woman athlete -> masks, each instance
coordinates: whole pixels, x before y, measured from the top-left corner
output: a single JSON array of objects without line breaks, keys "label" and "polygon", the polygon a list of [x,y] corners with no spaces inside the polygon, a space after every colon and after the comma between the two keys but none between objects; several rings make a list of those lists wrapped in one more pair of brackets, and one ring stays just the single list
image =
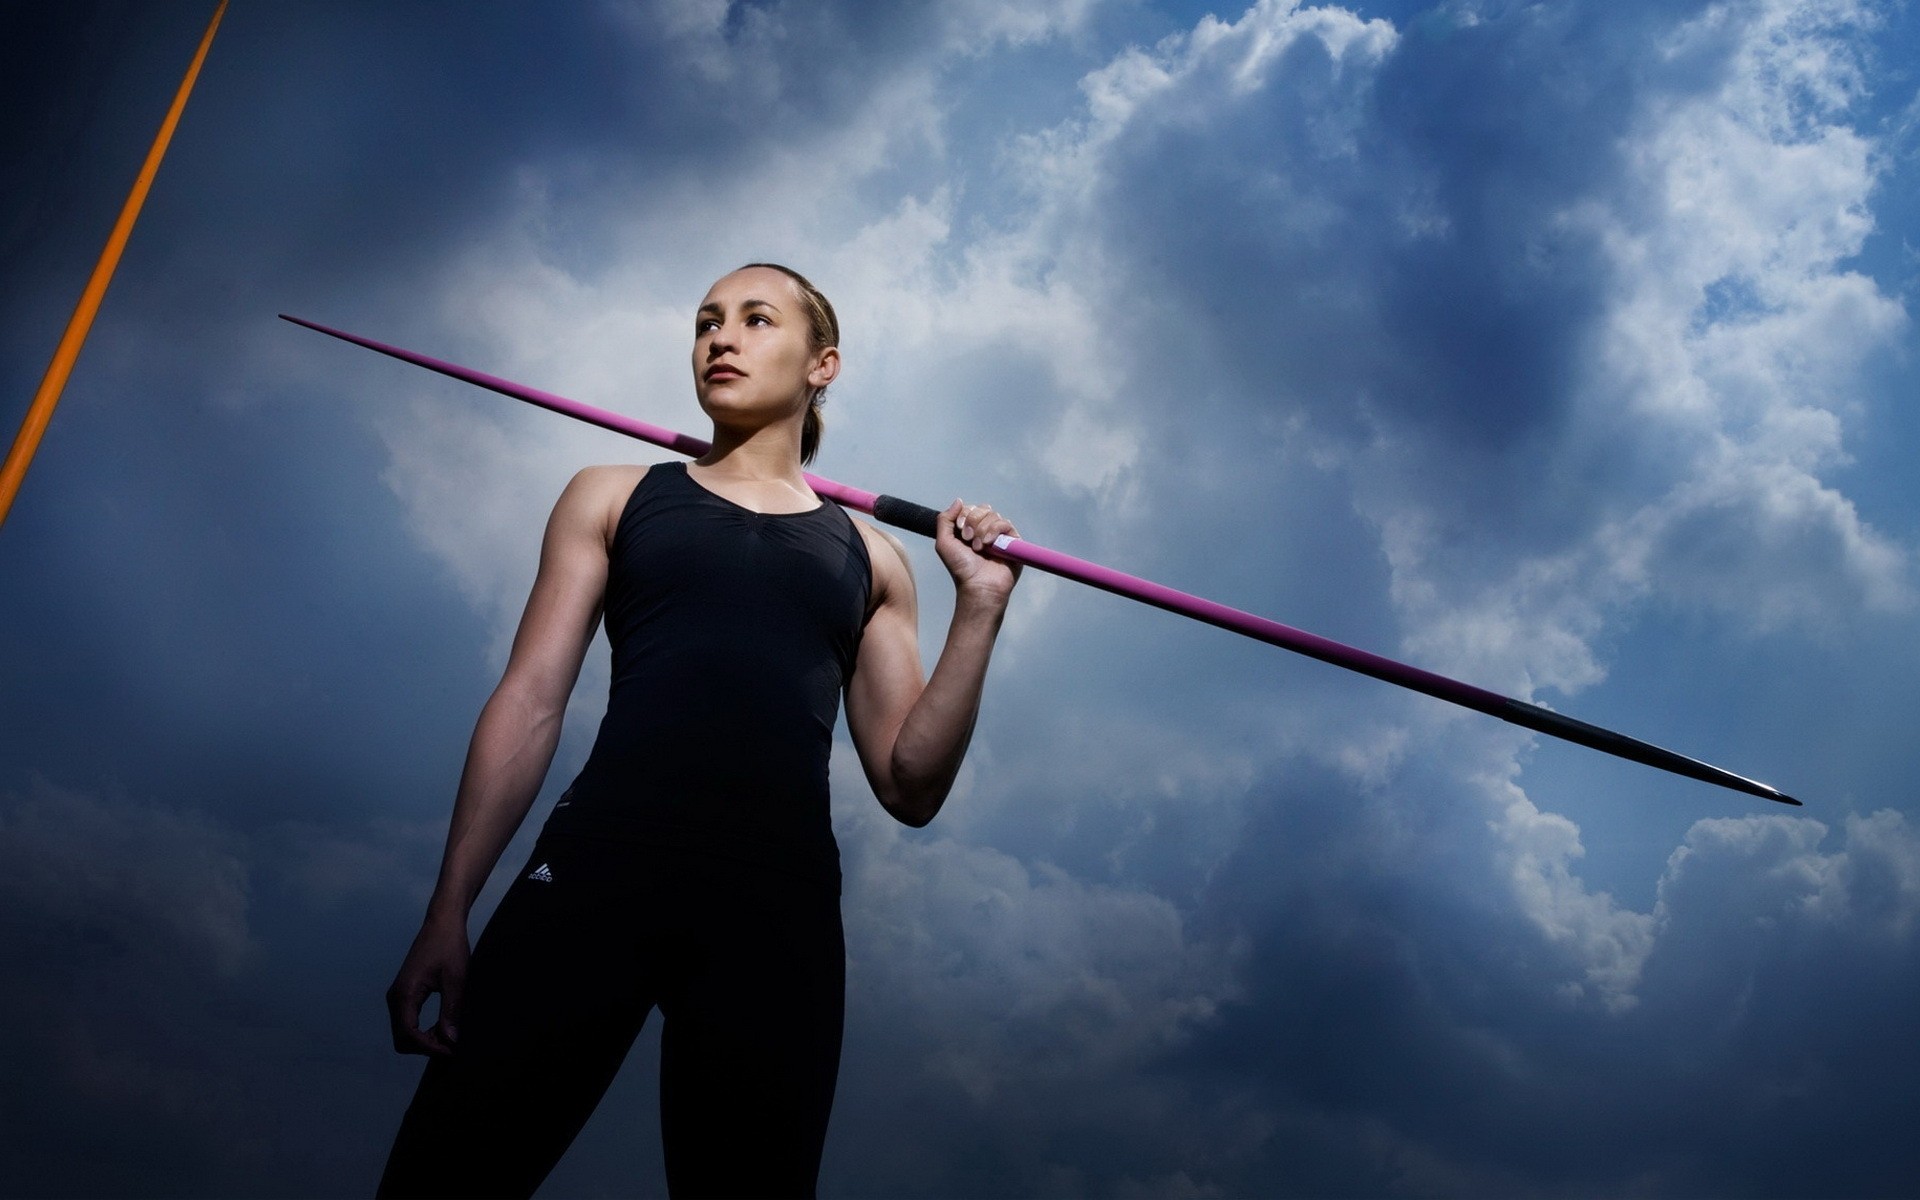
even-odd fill
[{"label": "woman athlete", "polygon": [[[712,450],[692,463],[584,468],[563,491],[547,524],[539,570],[502,679],[481,712],[460,783],[441,869],[423,925],[386,997],[397,1051],[431,1056],[396,1138],[378,1193],[383,1196],[530,1196],[590,1116],[652,1008],[662,1012],[661,1117],[668,1185],[672,1196],[812,1196],[837,1075],[845,994],[838,855],[829,820],[828,757],[841,694],[860,763],[881,805],[902,823],[924,827],[939,811],[969,745],[989,658],[1017,572],[979,552],[1014,526],[987,506],[954,502],[941,516],[935,548],[957,587],[951,628],[930,679],[918,655],[916,588],[900,543],[812,493],[801,473],[820,441],[820,397],[839,372],[838,323],[824,295],[788,268],[756,263],[715,282],[697,311],[692,365],[698,401],[713,423]],[[468,909],[541,788],[588,643],[604,614],[614,662],[607,712],[586,765],[548,818],[532,853],[469,954]],[[423,1003],[437,991],[441,1013],[431,1029],[418,1028]]]}]

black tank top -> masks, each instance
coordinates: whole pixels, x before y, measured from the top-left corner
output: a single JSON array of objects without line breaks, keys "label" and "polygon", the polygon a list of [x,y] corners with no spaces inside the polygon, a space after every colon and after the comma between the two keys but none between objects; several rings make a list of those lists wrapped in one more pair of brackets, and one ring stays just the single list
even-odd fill
[{"label": "black tank top", "polygon": [[842,688],[853,668],[870,600],[871,568],[864,541],[847,513],[829,501],[805,513],[760,515],[695,483],[681,462],[652,465],[627,500],[611,548],[604,614],[613,656],[609,703],[588,761],[547,822],[547,831],[619,838],[712,853],[809,876],[839,886],[838,850],[830,826],[828,762]]}]

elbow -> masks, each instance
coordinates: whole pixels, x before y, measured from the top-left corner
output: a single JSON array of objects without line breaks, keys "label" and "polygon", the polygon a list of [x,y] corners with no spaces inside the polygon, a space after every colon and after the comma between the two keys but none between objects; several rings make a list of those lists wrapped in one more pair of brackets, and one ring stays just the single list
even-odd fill
[{"label": "elbow", "polygon": [[941,811],[939,804],[924,804],[924,806],[910,806],[910,804],[887,804],[887,814],[908,829],[924,829],[933,824],[933,820]]},{"label": "elbow", "polygon": [[900,823],[916,829],[923,828],[930,824],[939,811],[940,805],[935,803],[930,805],[911,807],[897,805],[888,807],[890,814]]},{"label": "elbow", "polygon": [[959,755],[933,757],[918,753],[896,740],[883,772],[870,772],[870,779],[883,806],[897,821],[914,828],[924,828],[939,813],[957,778],[960,762]]},{"label": "elbow", "polygon": [[897,821],[912,828],[923,828],[930,824],[942,808],[948,788],[932,788],[894,787],[880,793],[878,797],[884,809]]}]

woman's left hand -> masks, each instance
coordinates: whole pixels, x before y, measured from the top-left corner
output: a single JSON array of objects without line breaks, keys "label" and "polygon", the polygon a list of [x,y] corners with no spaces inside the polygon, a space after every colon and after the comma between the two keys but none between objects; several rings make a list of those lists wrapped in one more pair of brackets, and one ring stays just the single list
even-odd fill
[{"label": "woman's left hand", "polygon": [[1004,604],[1019,576],[1020,565],[987,557],[981,552],[1001,536],[1019,537],[1013,524],[989,505],[965,503],[957,498],[940,516],[936,529],[936,550],[952,576],[958,593]]}]

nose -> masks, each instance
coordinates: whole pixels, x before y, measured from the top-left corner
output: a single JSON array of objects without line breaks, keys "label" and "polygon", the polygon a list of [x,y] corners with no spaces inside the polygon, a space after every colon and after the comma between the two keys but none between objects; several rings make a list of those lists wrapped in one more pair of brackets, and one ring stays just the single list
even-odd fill
[{"label": "nose", "polygon": [[737,349],[737,335],[734,325],[730,322],[720,322],[709,332],[707,346],[707,358],[713,359]]}]

